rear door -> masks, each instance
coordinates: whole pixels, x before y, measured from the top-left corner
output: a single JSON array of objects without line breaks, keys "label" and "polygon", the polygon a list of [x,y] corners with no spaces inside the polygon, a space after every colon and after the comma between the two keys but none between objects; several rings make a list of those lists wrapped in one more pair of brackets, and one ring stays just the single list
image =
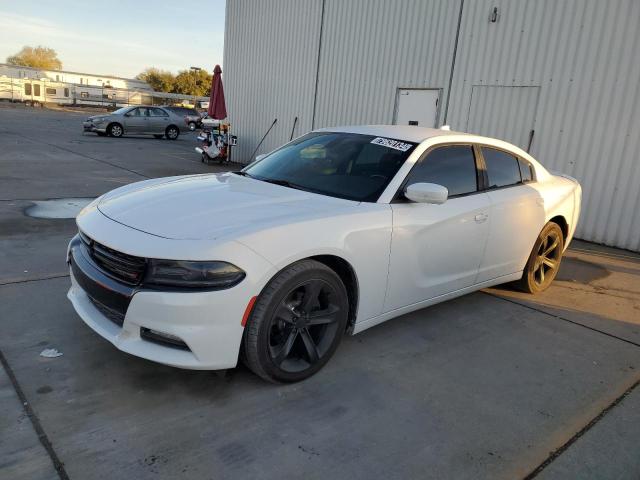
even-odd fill
[{"label": "rear door", "polygon": [[487,245],[483,261],[478,272],[477,283],[522,271],[525,265],[535,241],[545,222],[544,201],[539,192],[529,184],[534,183],[533,170],[527,161],[507,151],[486,146],[480,146],[482,158],[486,172],[488,189],[487,194],[491,204],[491,220]]},{"label": "rear door", "polygon": [[420,182],[434,183],[448,187],[449,197],[446,202],[440,205],[417,203],[399,200],[392,203],[393,225],[388,287],[384,311],[389,311],[440,296],[472,285],[477,275],[488,235],[490,203],[487,194],[479,190],[479,175],[473,147],[469,145],[450,145],[437,147],[429,152],[417,163],[409,174],[405,185]]},{"label": "rear door", "polygon": [[153,108],[149,108],[149,119],[150,133],[159,134],[164,133],[169,123],[169,114],[165,110],[160,108],[155,107]]}]

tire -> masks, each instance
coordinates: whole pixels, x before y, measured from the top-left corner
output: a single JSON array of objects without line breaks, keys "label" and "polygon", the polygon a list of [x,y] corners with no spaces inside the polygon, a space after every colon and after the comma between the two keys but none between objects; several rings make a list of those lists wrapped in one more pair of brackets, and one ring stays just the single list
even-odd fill
[{"label": "tire", "polygon": [[107,131],[109,135],[110,136],[118,138],[122,136],[124,132],[122,126],[118,123],[113,123],[108,126]]},{"label": "tire", "polygon": [[555,278],[559,269],[564,248],[564,240],[563,233],[559,225],[550,221],[544,227],[537,238],[524,270],[522,278],[516,285],[519,289],[527,293],[535,294],[540,293],[547,289]]},{"label": "tire", "polygon": [[288,267],[277,274],[262,291],[254,305],[245,328],[242,345],[244,363],[257,375],[268,381],[276,383],[287,383],[301,381],[313,375],[325,365],[337,348],[347,327],[349,303],[345,286],[337,274],[325,265],[313,260],[303,260]]},{"label": "tire", "polygon": [[188,123],[189,130],[191,131],[195,131],[197,126],[195,122],[192,121]]},{"label": "tire", "polygon": [[178,137],[180,133],[179,128],[173,125],[170,125],[166,128],[165,133],[166,137],[171,140],[176,140]]},{"label": "tire", "polygon": [[153,134],[154,138],[159,139],[161,139],[165,136],[162,134],[154,134],[154,136]]}]

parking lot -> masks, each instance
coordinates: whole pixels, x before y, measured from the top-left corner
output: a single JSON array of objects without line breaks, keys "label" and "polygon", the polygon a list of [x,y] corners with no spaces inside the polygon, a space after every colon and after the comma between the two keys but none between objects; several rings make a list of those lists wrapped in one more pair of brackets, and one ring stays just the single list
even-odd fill
[{"label": "parking lot", "polygon": [[[318,374],[303,383],[279,386],[265,383],[242,366],[225,373],[186,371],[163,366],[121,353],[82,323],[65,296],[69,285],[64,249],[76,230],[73,219],[38,219],[24,214],[36,199],[91,198],[124,184],[154,177],[219,171],[225,167],[203,165],[194,150],[195,136],[187,133],[174,142],[150,137],[112,139],[81,133],[82,114],[0,106],[0,360],[0,479],[190,478],[205,479],[244,478],[369,479],[450,478],[639,478],[640,470],[640,254],[575,241],[566,254],[558,279],[546,293],[532,298],[506,287],[488,289],[404,316],[345,339],[330,363]],[[64,354],[56,358],[42,358],[40,351],[53,347]]]}]

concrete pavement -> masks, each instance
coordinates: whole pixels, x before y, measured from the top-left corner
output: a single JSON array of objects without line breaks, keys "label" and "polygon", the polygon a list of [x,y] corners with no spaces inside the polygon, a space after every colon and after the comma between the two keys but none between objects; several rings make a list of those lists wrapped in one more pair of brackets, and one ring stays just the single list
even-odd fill
[{"label": "concrete pavement", "polygon": [[[64,258],[66,243],[75,232],[74,221],[35,219],[23,215],[31,200],[64,197],[93,197],[122,184],[154,176],[210,172],[219,168],[200,164],[192,135],[173,142],[141,138],[113,139],[81,134],[79,115],[45,111],[0,108],[0,351],[15,378],[15,384],[0,370],[0,478],[55,478],[56,472],[46,442],[64,465],[60,475],[73,479],[105,478],[337,478],[523,478],[531,474],[545,478],[638,478],[638,381],[640,377],[640,290],[640,255],[576,242],[566,256],[558,282],[540,297],[529,297],[503,287],[473,294],[398,318],[345,340],[332,361],[317,376],[296,385],[276,386],[264,383],[241,366],[225,375],[177,370],[120,353],[81,322],[64,296],[69,285]],[[51,360],[38,355],[46,347],[58,348],[65,355]],[[29,420],[17,392],[21,390],[34,415]]]}]

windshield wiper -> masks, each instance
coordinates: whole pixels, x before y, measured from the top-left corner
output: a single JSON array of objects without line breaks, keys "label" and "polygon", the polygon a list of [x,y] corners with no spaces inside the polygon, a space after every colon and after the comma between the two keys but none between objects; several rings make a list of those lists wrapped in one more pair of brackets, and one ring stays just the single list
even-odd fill
[{"label": "windshield wiper", "polygon": [[254,177],[248,173],[243,171],[237,171],[235,172],[231,172],[233,173],[240,176],[243,176],[251,178],[256,178]]},{"label": "windshield wiper", "polygon": [[283,179],[275,179],[260,177],[252,177],[265,182],[274,184],[286,187],[304,191],[308,191],[303,187],[301,186]]}]

